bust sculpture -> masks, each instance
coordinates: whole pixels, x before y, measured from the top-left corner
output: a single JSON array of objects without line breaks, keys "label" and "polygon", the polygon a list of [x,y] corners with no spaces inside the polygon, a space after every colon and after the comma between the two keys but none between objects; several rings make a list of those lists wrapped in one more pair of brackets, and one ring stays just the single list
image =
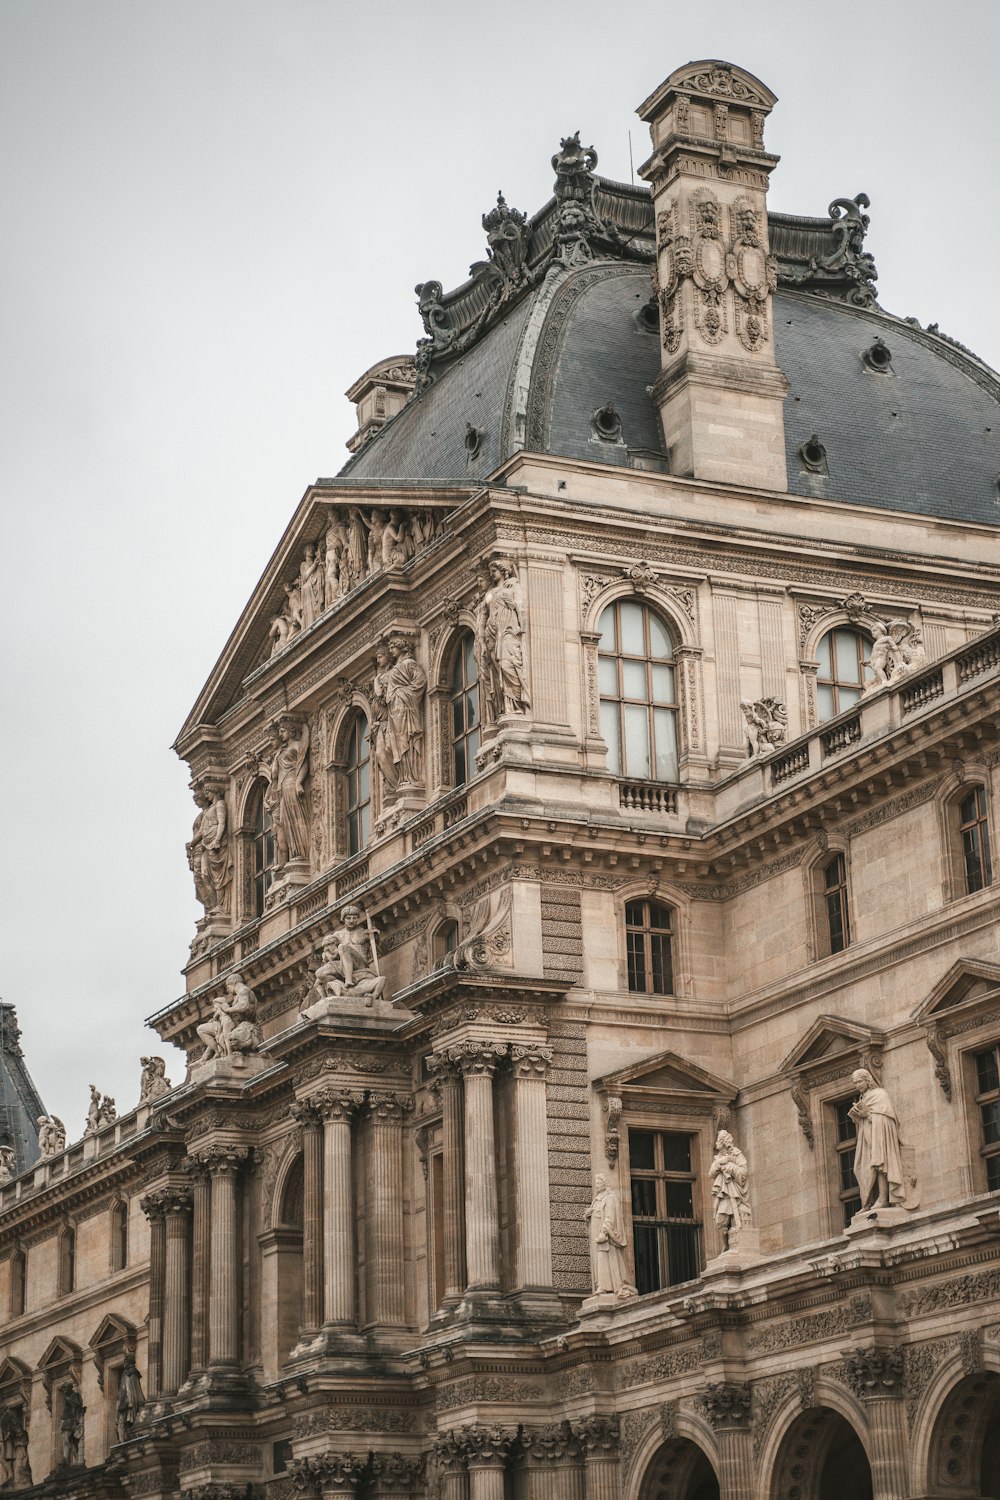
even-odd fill
[{"label": "bust sculpture", "polygon": [[862,1209],[897,1207],[908,1207],[908,1188],[902,1163],[899,1123],[892,1103],[887,1092],[867,1069],[857,1069],[852,1074],[852,1082],[859,1088],[859,1097],[847,1112],[857,1125],[857,1140],[854,1163],[854,1174],[860,1190]]},{"label": "bust sculpture", "polygon": [[613,1296],[620,1301],[630,1300],[638,1295],[636,1289],[629,1279],[625,1258],[626,1239],[624,1223],[618,1191],[608,1185],[606,1177],[598,1173],[594,1180],[594,1198],[585,1213],[590,1229],[592,1280],[595,1294]]}]

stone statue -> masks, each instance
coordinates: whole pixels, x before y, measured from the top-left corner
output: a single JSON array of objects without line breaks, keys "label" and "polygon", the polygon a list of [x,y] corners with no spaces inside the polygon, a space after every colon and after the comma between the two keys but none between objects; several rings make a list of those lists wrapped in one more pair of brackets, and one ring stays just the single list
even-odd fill
[{"label": "stone statue", "polygon": [[426,690],[426,674],[414,659],[412,645],[404,637],[394,636],[387,644],[393,663],[383,680],[388,713],[388,747],[395,770],[398,787],[420,785],[423,766],[423,701]]},{"label": "stone statue", "polygon": [[325,542],[325,607],[328,608],[347,591],[347,585],[342,573],[342,561],[347,545],[347,531],[336,512],[328,525]]},{"label": "stone statue", "polygon": [[365,918],[360,908],[349,904],[340,913],[340,925],[324,939],[321,950],[321,962],[315,973],[314,984],[307,997],[307,1006],[329,997],[363,999],[368,1006],[374,1001],[383,998],[386,981],[380,971],[374,929],[370,921],[364,926]]},{"label": "stone statue", "polygon": [[16,1174],[16,1160],[13,1146],[0,1146],[0,1186],[10,1182]]},{"label": "stone statue", "polygon": [[383,538],[386,528],[387,512],[381,508],[374,508],[368,519],[368,541],[367,562],[368,572],[372,573],[384,564],[383,543]]},{"label": "stone statue", "polygon": [[117,1117],[116,1101],[112,1096],[104,1095],[100,1105],[97,1128],[101,1129],[115,1121]]},{"label": "stone statue", "polygon": [[65,1150],[66,1140],[66,1128],[58,1117],[42,1115],[37,1119],[40,1156],[43,1160],[61,1153]]},{"label": "stone statue", "polygon": [[101,1093],[94,1085],[90,1085],[90,1101],[87,1112],[84,1134],[91,1134],[99,1128],[101,1108]]},{"label": "stone statue", "polygon": [[409,530],[404,512],[398,508],[392,508],[382,536],[382,562],[384,567],[389,568],[401,567],[413,553],[410,546]]},{"label": "stone statue", "polygon": [[126,1352],[121,1373],[116,1409],[116,1428],[117,1442],[122,1443],[128,1441],[140,1413],[145,1403],[140,1374],[136,1366],[134,1355]]},{"label": "stone statue", "polygon": [[13,1441],[14,1451],[14,1487],[18,1489],[31,1488],[33,1481],[29,1457],[29,1446],[28,1433],[23,1420],[19,1416],[15,1416],[16,1423]]},{"label": "stone statue", "polygon": [[71,1467],[83,1465],[84,1420],[85,1410],[79,1391],[73,1383],[65,1388],[60,1426],[62,1446],[62,1461],[65,1466]]},{"label": "stone statue", "polygon": [[307,858],[309,834],[307,799],[305,785],[309,772],[309,732],[307,724],[302,724],[297,737],[293,734],[294,724],[285,717],[274,726],[274,753],[269,769],[269,783],[265,796],[266,805],[270,813],[275,841],[275,867],[278,872],[290,861]]},{"label": "stone statue", "polygon": [[280,652],[286,647],[297,632],[287,614],[284,611],[273,617],[269,633],[269,638],[272,642],[271,651],[272,656]]},{"label": "stone statue", "polygon": [[376,669],[371,692],[371,711],[369,727],[369,740],[372,756],[381,780],[382,802],[390,801],[395,794],[397,778],[397,773],[392,754],[389,733],[389,710],[387,698],[387,681],[392,662],[388,647],[380,643],[375,652]]},{"label": "stone statue", "polygon": [[907,1207],[908,1188],[902,1163],[899,1124],[893,1105],[886,1091],[866,1068],[852,1072],[852,1081],[859,1089],[859,1097],[847,1112],[857,1125],[857,1140],[853,1170],[860,1190],[862,1209],[874,1208]]},{"label": "stone statue", "polygon": [[767,697],[757,701],[742,700],[740,705],[746,721],[749,746],[749,759],[768,753],[770,749],[785,742],[787,734],[787,708],[781,700],[771,697]]},{"label": "stone statue", "polygon": [[165,1074],[165,1060],[160,1056],[141,1057],[142,1066],[139,1105],[149,1104],[171,1091],[172,1086]]},{"label": "stone statue", "polygon": [[345,555],[345,563],[349,580],[348,587],[352,588],[366,576],[367,566],[367,536],[362,514],[358,507],[353,506],[349,508],[347,524],[347,543]]},{"label": "stone statue", "polygon": [[615,1189],[609,1187],[604,1174],[596,1174],[594,1181],[595,1196],[585,1214],[590,1230],[592,1275],[594,1292],[598,1295],[613,1295],[621,1302],[638,1296],[636,1289],[629,1280],[625,1259],[626,1237],[619,1195]]},{"label": "stone statue", "polygon": [[719,1130],[716,1141],[716,1153],[710,1167],[715,1222],[723,1232],[725,1249],[737,1249],[740,1231],[749,1228],[751,1221],[751,1211],[749,1199],[749,1171],[745,1156],[735,1143],[729,1131]]},{"label": "stone statue", "polygon": [[874,680],[866,685],[864,692],[872,692],[897,681],[926,664],[926,654],[920,631],[904,619],[893,619],[887,622],[875,618],[872,623],[873,644],[869,659],[865,664],[872,673]]},{"label": "stone statue", "polygon": [[256,1021],[257,1002],[253,990],[235,974],[227,978],[225,994],[214,999],[212,1018],[196,1027],[197,1034],[206,1047],[197,1063],[203,1063],[218,1057],[232,1057],[239,1062],[245,1054],[257,1051],[263,1039]]},{"label": "stone statue", "polygon": [[32,1482],[28,1453],[28,1441],[20,1409],[7,1407],[0,1410],[0,1489],[18,1489],[30,1487]]},{"label": "stone statue", "polygon": [[324,611],[324,571],[317,554],[317,548],[313,542],[306,545],[304,557],[299,570],[298,585],[301,613],[301,629],[308,629]]},{"label": "stone statue", "polygon": [[489,659],[488,690],[492,697],[492,718],[497,719],[503,714],[523,714],[530,708],[524,665],[524,640],[526,629],[526,611],[523,592],[512,564],[504,559],[497,559],[489,565],[491,584],[483,599],[483,653]]},{"label": "stone statue", "polygon": [[228,913],[233,873],[231,850],[227,834],[228,821],[224,790],[219,786],[213,791],[198,785],[193,792],[199,810],[194,823],[192,837],[187,846],[188,863],[193,875],[197,897],[208,914]]}]

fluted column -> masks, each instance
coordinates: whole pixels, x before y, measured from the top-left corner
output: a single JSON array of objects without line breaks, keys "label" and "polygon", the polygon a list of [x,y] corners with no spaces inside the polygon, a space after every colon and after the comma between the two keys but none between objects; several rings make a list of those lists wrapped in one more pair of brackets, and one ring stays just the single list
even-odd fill
[{"label": "fluted column", "polygon": [[619,1440],[619,1419],[593,1416],[572,1424],[572,1431],[582,1447],[584,1458],[584,1488],[585,1500],[620,1500],[620,1478],[618,1458]]},{"label": "fluted column", "polygon": [[854,1350],[845,1359],[848,1383],[865,1405],[870,1437],[869,1457],[871,1466],[874,1500],[903,1500],[910,1492],[908,1480],[908,1432],[905,1415],[903,1354],[899,1347]]},{"label": "fluted column", "polygon": [[450,1430],[438,1434],[434,1446],[434,1464],[441,1481],[440,1500],[468,1500],[469,1479],[465,1464],[465,1453],[460,1430]]},{"label": "fluted column", "polygon": [[465,1203],[467,1290],[498,1290],[500,1285],[499,1228],[493,1100],[493,1077],[498,1061],[507,1053],[506,1043],[471,1041],[462,1044],[455,1053],[464,1077],[465,1177]]},{"label": "fluted column", "polygon": [[546,1076],[553,1055],[547,1048],[512,1046],[511,1055],[515,1081],[517,1245],[516,1266],[516,1284],[518,1288],[552,1288],[551,1220],[549,1192]]},{"label": "fluted column", "polygon": [[165,1261],[165,1285],[163,1331],[163,1394],[175,1394],[187,1377],[189,1365],[189,1220],[191,1209],[191,1194],[182,1188],[167,1191],[165,1206],[166,1236]]},{"label": "fluted column", "polygon": [[433,1087],[442,1104],[443,1192],[444,1284],[442,1306],[453,1306],[460,1301],[466,1284],[464,1248],[465,1242],[464,1208],[463,1117],[462,1076],[455,1063],[446,1055],[435,1055],[428,1060],[434,1077]]},{"label": "fluted column", "polygon": [[317,1334],[323,1321],[323,1123],[321,1114],[312,1100],[293,1102],[290,1112],[301,1124],[303,1151],[303,1301],[301,1334],[305,1337]]},{"label": "fluted column", "polygon": [[355,1286],[355,1207],[352,1174],[351,1118],[364,1101],[363,1092],[328,1090],[316,1098],[323,1117],[324,1257],[324,1325],[355,1329],[357,1322]]},{"label": "fluted column", "polygon": [[140,1205],[150,1222],[150,1250],[148,1339],[146,1369],[146,1393],[149,1398],[159,1395],[163,1388],[163,1325],[165,1294],[166,1254],[166,1233],[164,1196],[162,1192],[155,1192],[141,1198]]},{"label": "fluted column", "polygon": [[192,1181],[192,1268],[190,1365],[192,1371],[203,1371],[208,1361],[208,1331],[210,1284],[211,1204],[208,1167],[197,1158],[193,1158],[190,1165]]},{"label": "fluted column", "polygon": [[369,1121],[366,1163],[366,1309],[368,1325],[400,1326],[405,1320],[405,1288],[402,1163],[402,1119],[406,1100],[392,1094],[373,1092],[368,1097]]},{"label": "fluted column", "polygon": [[716,1433],[719,1459],[719,1480],[720,1500],[740,1500],[753,1493],[754,1479],[752,1436],[750,1424],[752,1407],[751,1387],[748,1383],[710,1384],[703,1395],[703,1404],[710,1423]]},{"label": "fluted column", "polygon": [[197,1158],[207,1169],[211,1178],[211,1219],[209,1253],[208,1364],[213,1367],[237,1367],[240,1359],[239,1332],[241,1260],[237,1191],[237,1174],[249,1151],[243,1146],[215,1145],[198,1154]]},{"label": "fluted column", "polygon": [[515,1433],[495,1427],[472,1427],[463,1429],[461,1435],[469,1477],[469,1500],[504,1500],[504,1471]]}]

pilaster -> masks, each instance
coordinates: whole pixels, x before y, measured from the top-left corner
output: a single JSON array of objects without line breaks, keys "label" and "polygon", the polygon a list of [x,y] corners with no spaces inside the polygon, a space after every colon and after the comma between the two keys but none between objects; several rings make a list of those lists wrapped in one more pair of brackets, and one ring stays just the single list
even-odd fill
[{"label": "pilaster", "polygon": [[572,1431],[581,1446],[584,1458],[584,1500],[620,1500],[619,1440],[620,1436],[619,1423],[616,1417],[592,1416],[572,1424]]},{"label": "pilaster", "polygon": [[467,1263],[467,1292],[498,1291],[500,1286],[500,1253],[493,1096],[493,1078],[497,1064],[507,1053],[507,1043],[468,1040],[450,1053],[461,1068],[464,1080],[466,1265]]},{"label": "pilaster", "polygon": [[525,1487],[525,1500],[584,1500],[584,1473],[580,1443],[573,1434],[567,1420],[540,1428],[523,1428],[521,1434]]},{"label": "pilaster", "polygon": [[177,1392],[187,1376],[189,1364],[189,1246],[188,1225],[192,1204],[191,1193],[179,1188],[166,1191],[164,1201],[166,1232],[164,1312],[163,1321],[163,1393],[169,1395]]},{"label": "pilaster", "polygon": [[295,1101],[290,1107],[290,1113],[301,1125],[303,1153],[303,1310],[299,1341],[306,1343],[318,1335],[323,1319],[323,1124],[320,1112],[311,1100]]},{"label": "pilaster", "polygon": [[397,1328],[405,1324],[405,1280],[402,1165],[402,1117],[409,1100],[396,1094],[373,1092],[368,1097],[369,1122],[366,1164],[366,1297],[367,1326]]},{"label": "pilaster", "polygon": [[357,1313],[355,1279],[355,1213],[352,1165],[352,1118],[364,1101],[364,1092],[328,1090],[315,1097],[323,1119],[324,1242],[324,1327],[355,1332],[357,1325]]},{"label": "pilaster", "polygon": [[202,1372],[208,1364],[208,1340],[210,1294],[211,1228],[211,1195],[210,1178],[207,1165],[193,1157],[189,1166],[192,1183],[192,1277],[191,1300],[191,1374]]},{"label": "pilaster", "polygon": [[514,1432],[494,1426],[490,1427],[471,1427],[463,1429],[461,1436],[469,1478],[469,1500],[504,1500],[505,1487],[504,1476],[505,1467],[515,1436]]},{"label": "pilaster", "polygon": [[868,1421],[870,1444],[868,1452],[872,1472],[873,1500],[903,1500],[909,1495],[908,1470],[909,1438],[903,1398],[905,1392],[903,1351],[899,1347],[852,1350],[844,1357],[847,1383],[864,1404]]},{"label": "pilaster", "polygon": [[166,1265],[166,1233],[164,1196],[162,1192],[155,1192],[142,1197],[140,1205],[150,1224],[149,1302],[146,1382],[146,1393],[149,1400],[163,1392],[163,1331]]},{"label": "pilaster", "polygon": [[464,1206],[463,1097],[461,1072],[451,1058],[436,1054],[429,1059],[435,1093],[440,1096],[442,1109],[444,1256],[444,1282],[443,1307],[453,1307],[459,1303],[466,1284],[464,1251],[465,1239]]},{"label": "pilaster", "polygon": [[384,1454],[371,1454],[369,1461],[369,1493],[372,1500],[415,1500],[425,1494],[423,1480],[424,1462],[422,1458],[412,1458],[396,1453]]},{"label": "pilaster", "polygon": [[553,1057],[550,1049],[534,1046],[514,1046],[510,1050],[515,1083],[517,1244],[516,1265],[516,1285],[519,1290],[552,1290],[551,1222],[549,1188],[546,1077]]},{"label": "pilaster", "polygon": [[751,1419],[752,1393],[749,1383],[710,1384],[701,1398],[709,1421],[716,1433],[718,1442],[720,1500],[742,1500],[753,1493],[754,1477]]}]

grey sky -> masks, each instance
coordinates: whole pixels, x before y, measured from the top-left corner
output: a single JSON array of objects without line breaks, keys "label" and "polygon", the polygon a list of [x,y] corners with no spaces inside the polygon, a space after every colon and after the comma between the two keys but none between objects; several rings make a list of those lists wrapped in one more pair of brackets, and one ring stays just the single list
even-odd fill
[{"label": "grey sky", "polygon": [[420,330],[411,289],[428,276],[455,285],[484,251],[480,219],[501,186],[511,204],[531,213],[551,194],[550,154],[575,129],[599,150],[599,173],[628,179],[630,131],[637,166],[649,144],[633,109],[672,69],[693,58],[722,57],[755,71],[779,96],[766,141],[783,159],[772,182],[771,207],[820,215],[834,196],[868,191],[882,305],[932,322],[1000,365],[1000,327],[993,273],[999,229],[994,65],[1000,29],[995,4],[868,0],[861,4],[601,2],[324,4],[317,0],[2,0],[0,15],[0,494],[4,526],[4,858],[0,867],[0,994],[18,1005],[29,1065],[45,1101],[80,1135],[90,1081],[130,1108],[138,1098],[138,1055],[157,1043],[141,1022],[176,996],[197,910],[183,852],[194,809],[170,744],[308,481],[340,469],[354,412],[341,393],[376,358],[411,351]]}]

